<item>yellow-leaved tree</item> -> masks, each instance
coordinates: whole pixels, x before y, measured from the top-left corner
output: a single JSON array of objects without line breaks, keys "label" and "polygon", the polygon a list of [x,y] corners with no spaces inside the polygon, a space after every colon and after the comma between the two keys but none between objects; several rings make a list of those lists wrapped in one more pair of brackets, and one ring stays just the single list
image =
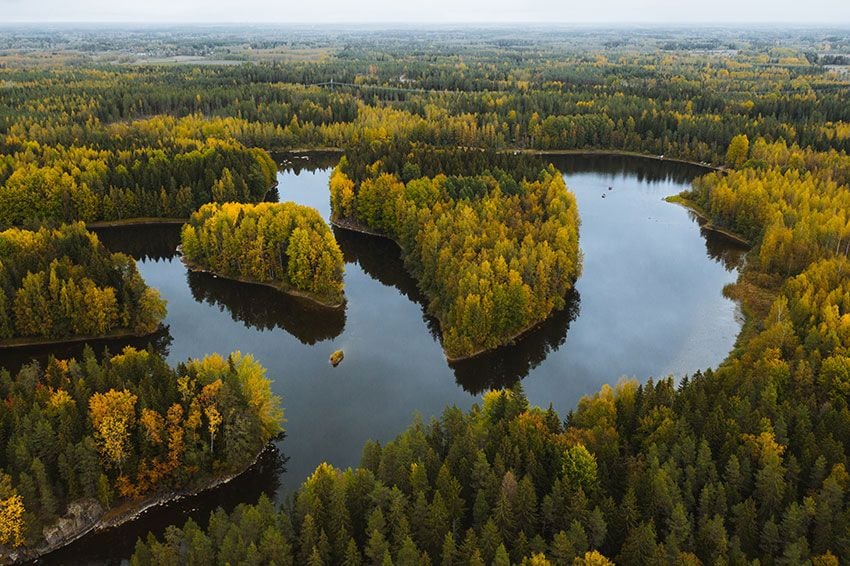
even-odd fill
[{"label": "yellow-leaved tree", "polygon": [[138,397],[126,390],[118,391],[113,389],[103,393],[96,393],[89,399],[89,411],[92,424],[95,430],[101,455],[120,470],[127,455],[127,447],[130,436],[131,429],[135,422],[135,404]]},{"label": "yellow-leaved tree", "polygon": [[24,516],[25,510],[22,497],[15,491],[11,484],[11,477],[7,474],[0,474],[0,546],[5,545],[16,547],[25,544],[24,529]]}]

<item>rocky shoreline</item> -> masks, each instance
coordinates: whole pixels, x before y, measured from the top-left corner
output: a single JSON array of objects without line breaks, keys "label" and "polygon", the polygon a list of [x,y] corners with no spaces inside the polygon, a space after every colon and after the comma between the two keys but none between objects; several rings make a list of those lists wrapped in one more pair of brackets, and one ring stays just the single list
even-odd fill
[{"label": "rocky shoreline", "polygon": [[232,481],[255,466],[267,450],[273,449],[273,443],[269,442],[244,466],[235,472],[208,479],[193,487],[158,494],[140,501],[126,503],[107,512],[97,500],[90,498],[81,499],[70,503],[64,516],[51,526],[44,529],[44,540],[39,546],[18,548],[0,555],[0,564],[21,564],[31,562],[48,555],[84,538],[134,521],[153,508],[173,503],[187,497],[192,497]]}]

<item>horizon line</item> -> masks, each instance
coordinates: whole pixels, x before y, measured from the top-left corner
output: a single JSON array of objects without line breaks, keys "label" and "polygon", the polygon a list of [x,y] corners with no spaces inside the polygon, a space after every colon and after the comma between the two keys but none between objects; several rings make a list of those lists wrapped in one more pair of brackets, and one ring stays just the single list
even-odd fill
[{"label": "horizon line", "polygon": [[823,27],[833,28],[850,27],[850,20],[841,22],[827,21],[755,20],[726,21],[660,20],[609,20],[589,21],[500,20],[414,21],[389,20],[361,21],[288,21],[248,20],[244,21],[192,20],[50,20],[19,19],[0,23],[0,28],[18,25],[158,25],[169,26],[176,25],[199,26],[263,26],[268,27],[284,25],[322,27],[357,26],[385,26],[389,25],[411,27],[444,26],[510,26],[514,25],[544,27],[579,26],[609,26],[613,27],[628,26],[711,26],[732,27],[756,25],[762,26],[777,25],[800,28]]}]

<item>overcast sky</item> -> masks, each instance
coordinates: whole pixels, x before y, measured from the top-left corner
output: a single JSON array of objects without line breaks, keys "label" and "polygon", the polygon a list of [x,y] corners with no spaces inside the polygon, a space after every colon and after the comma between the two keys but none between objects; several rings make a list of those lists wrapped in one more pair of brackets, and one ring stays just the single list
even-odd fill
[{"label": "overcast sky", "polygon": [[87,22],[235,22],[299,23],[394,22],[427,23],[477,22],[624,23],[713,23],[770,22],[850,24],[850,0],[524,0],[211,0],[0,0],[0,23],[63,21]]}]

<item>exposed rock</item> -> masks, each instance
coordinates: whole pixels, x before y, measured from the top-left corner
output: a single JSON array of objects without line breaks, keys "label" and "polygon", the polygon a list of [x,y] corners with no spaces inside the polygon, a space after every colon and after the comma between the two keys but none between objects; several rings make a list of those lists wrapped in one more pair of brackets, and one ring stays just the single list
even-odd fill
[{"label": "exposed rock", "polygon": [[78,537],[81,533],[94,526],[103,514],[104,510],[98,501],[94,499],[88,498],[75,501],[69,504],[65,515],[59,519],[54,524],[43,529],[43,534],[46,544],[51,547],[62,544],[67,540]]}]

